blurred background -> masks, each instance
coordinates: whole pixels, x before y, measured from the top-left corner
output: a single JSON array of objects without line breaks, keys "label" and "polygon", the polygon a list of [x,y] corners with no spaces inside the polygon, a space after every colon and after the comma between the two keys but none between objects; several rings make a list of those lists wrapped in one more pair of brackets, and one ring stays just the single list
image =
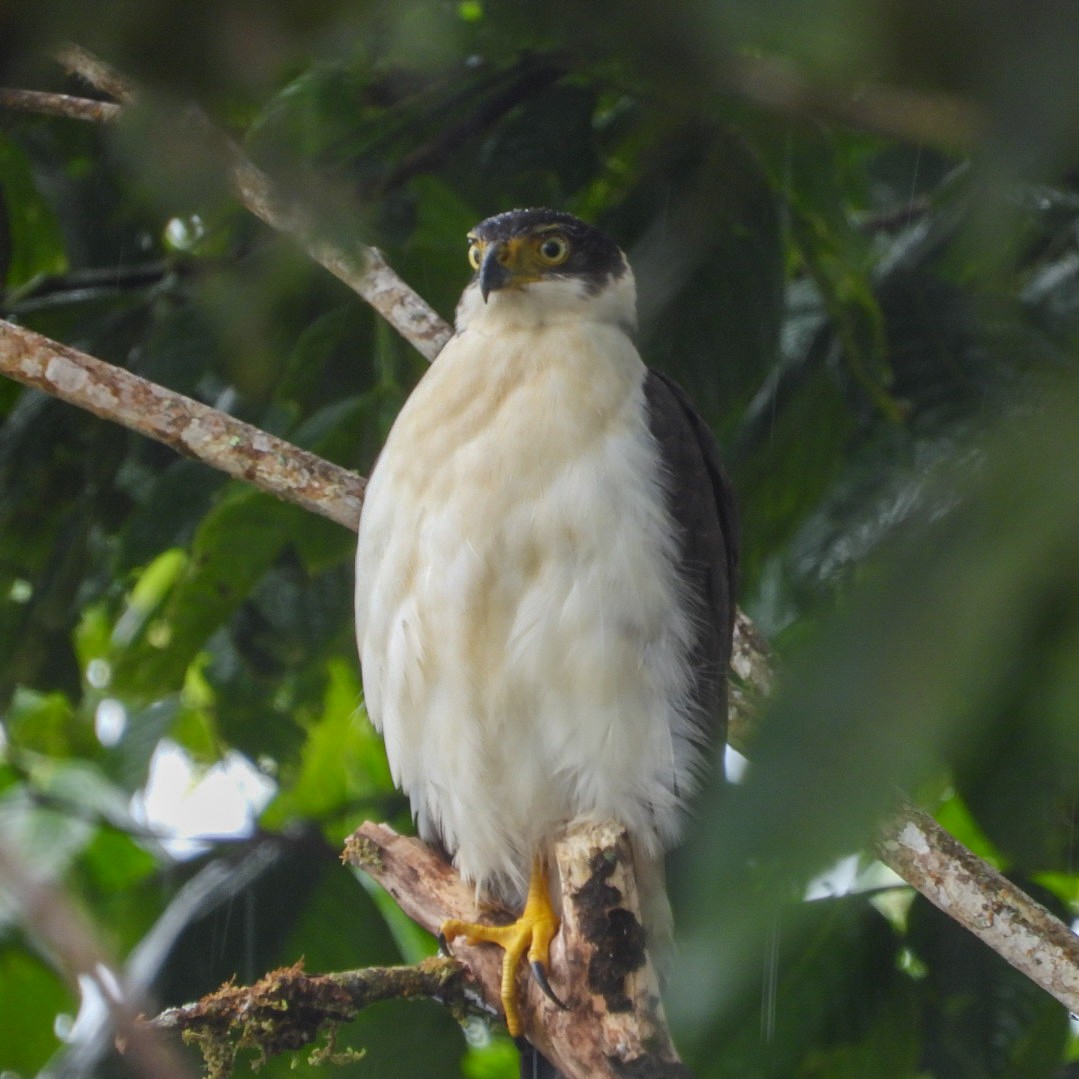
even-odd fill
[{"label": "blurred background", "polygon": [[[218,152],[179,118],[182,105],[196,102],[341,243],[370,242],[448,319],[468,274],[463,235],[475,221],[511,206],[551,204],[596,222],[624,245],[638,273],[644,357],[683,382],[718,435],[740,499],[745,537],[741,602],[773,644],[780,676],[739,783],[705,790],[671,871],[683,956],[668,996],[675,1039],[698,1079],[1063,1079],[1079,1046],[1064,1009],[872,861],[871,836],[899,790],[911,794],[955,835],[1070,922],[1079,904],[1079,75],[1079,11],[1069,2],[686,0],[676,5],[332,0],[29,4],[0,7],[0,84],[86,94],[51,58],[65,40],[90,48],[142,85],[140,101],[113,127],[0,111],[0,315],[237,415],[364,474],[424,362],[350,291],[235,203]],[[416,959],[434,949],[374,887],[339,864],[341,840],[367,817],[409,826],[363,708],[350,619],[354,535],[64,404],[0,379],[0,835],[26,866],[76,906],[96,942],[166,1007],[303,957],[310,971]],[[131,1074],[104,1038],[100,1002],[66,983],[61,960],[0,900],[0,1073],[75,1077]],[[512,1045],[478,1026],[464,1035],[435,1003],[380,1004],[342,1032],[338,1044],[367,1051],[341,1075],[505,1079],[516,1074]],[[311,1072],[303,1055],[265,1065],[269,1076]]]}]

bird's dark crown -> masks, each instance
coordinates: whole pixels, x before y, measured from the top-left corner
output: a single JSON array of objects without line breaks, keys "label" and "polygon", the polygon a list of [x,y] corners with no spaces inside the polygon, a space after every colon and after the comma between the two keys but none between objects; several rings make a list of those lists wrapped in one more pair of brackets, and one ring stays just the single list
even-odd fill
[{"label": "bird's dark crown", "polygon": [[532,234],[558,233],[569,243],[569,257],[552,272],[560,276],[581,276],[598,285],[610,278],[619,278],[626,272],[627,265],[624,255],[617,245],[601,231],[568,213],[545,208],[514,209],[489,217],[474,227],[469,234],[470,241],[479,241],[485,244],[497,243]]}]

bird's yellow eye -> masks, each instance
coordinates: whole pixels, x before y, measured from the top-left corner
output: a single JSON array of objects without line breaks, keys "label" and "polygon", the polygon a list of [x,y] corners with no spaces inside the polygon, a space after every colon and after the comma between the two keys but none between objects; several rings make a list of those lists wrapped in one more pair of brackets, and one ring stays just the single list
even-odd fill
[{"label": "bird's yellow eye", "polygon": [[550,266],[556,266],[565,262],[569,254],[569,245],[566,239],[560,235],[552,235],[543,239],[537,246],[537,252],[541,261]]},{"label": "bird's yellow eye", "polygon": [[473,269],[478,270],[480,267],[482,259],[482,250],[480,244],[475,241],[471,241],[468,250],[468,260]]}]

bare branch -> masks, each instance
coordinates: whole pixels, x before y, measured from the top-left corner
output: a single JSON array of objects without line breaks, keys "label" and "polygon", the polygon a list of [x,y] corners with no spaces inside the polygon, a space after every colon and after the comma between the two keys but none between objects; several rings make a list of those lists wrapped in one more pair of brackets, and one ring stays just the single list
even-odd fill
[{"label": "bare branch", "polygon": [[772,691],[775,678],[774,661],[768,642],[742,610],[738,609],[736,613],[732,653],[730,662],[728,743],[734,748],[745,755],[749,753],[763,704]]},{"label": "bare branch", "polygon": [[0,88],[0,108],[18,111],[63,117],[98,123],[107,123],[115,121],[121,113],[121,106],[113,103],[61,94],[9,88]]},{"label": "bare branch", "polygon": [[178,451],[352,529],[357,528],[365,483],[361,477],[221,412],[95,358],[0,319],[0,371],[13,378],[164,443]]},{"label": "bare branch", "polygon": [[[663,1079],[690,1079],[672,1047],[660,1001],[656,974],[646,954],[628,835],[614,822],[577,821],[568,826],[556,844],[555,854],[561,880],[562,928],[551,949],[554,988],[570,1007],[563,1011],[544,996],[525,968],[517,981],[527,1039],[570,1079],[612,1079],[632,1073]],[[475,893],[442,858],[417,839],[400,836],[385,825],[366,823],[346,844],[345,859],[379,881],[413,920],[434,934],[448,917],[474,921],[477,914]],[[498,1014],[502,951],[489,945],[470,945],[454,943],[454,954],[467,966],[490,1012]],[[509,912],[488,906],[481,914],[486,919],[512,918]]]},{"label": "bare branch", "polygon": [[1079,938],[1063,922],[951,836],[931,816],[907,803],[881,830],[876,843],[877,856],[951,918],[959,922],[1016,968],[1060,1001],[1072,1014],[1079,1013]]},{"label": "bare branch", "polygon": [[70,43],[57,50],[56,59],[69,73],[76,75],[96,89],[111,96],[122,104],[131,104],[135,97],[135,90],[132,83],[105,62],[80,46]]}]

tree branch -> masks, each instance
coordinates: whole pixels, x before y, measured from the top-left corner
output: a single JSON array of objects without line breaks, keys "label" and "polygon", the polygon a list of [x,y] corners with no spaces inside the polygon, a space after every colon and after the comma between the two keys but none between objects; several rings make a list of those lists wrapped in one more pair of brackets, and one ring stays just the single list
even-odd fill
[{"label": "tree branch", "polygon": [[241,1050],[255,1053],[251,1066],[254,1070],[272,1056],[308,1045],[325,1036],[328,1045],[316,1056],[334,1061],[334,1035],[338,1025],[351,1021],[366,1006],[387,999],[437,999],[461,1017],[470,1009],[468,979],[462,965],[451,958],[433,957],[414,966],[380,967],[318,975],[304,973],[302,962],[270,972],[249,988],[228,984],[194,1003],[166,1010],[143,1024],[152,1030],[178,1032],[201,1050],[209,1079],[229,1079]]},{"label": "tree branch", "polygon": [[[294,238],[312,258],[358,294],[427,359],[432,361],[452,334],[452,329],[426,302],[392,270],[379,249],[355,241],[347,247],[320,237],[308,207],[287,199],[261,170],[196,107],[185,111],[187,121],[223,153],[234,193],[245,207],[267,225]],[[58,55],[59,62],[69,71],[126,104],[134,103],[138,94],[132,84],[92,54],[76,46],[66,46]]]},{"label": "tree branch", "polygon": [[[630,1073],[660,1079],[692,1079],[673,1049],[661,1006],[657,979],[645,949],[629,840],[625,830],[613,822],[579,821],[567,827],[554,848],[561,881],[562,929],[551,950],[555,980],[569,1009],[559,1009],[536,987],[525,965],[518,982],[526,1032],[530,1041],[570,1079],[618,1079]],[[146,1024],[156,1030],[179,1031],[202,1050],[210,1079],[227,1079],[242,1049],[256,1053],[255,1066],[278,1052],[296,1050],[327,1035],[331,1056],[334,1030],[371,1003],[394,998],[433,998],[447,1006],[460,1021],[478,1010],[489,1017],[500,1014],[501,951],[489,945],[454,944],[455,957],[435,957],[410,967],[375,968],[319,975],[305,974],[301,964],[271,972],[250,987],[225,986],[194,1003],[164,1011]],[[435,935],[446,918],[473,919],[477,916],[475,890],[464,884],[451,866],[418,839],[401,836],[385,825],[368,822],[347,840],[344,858],[384,886],[408,915]],[[487,905],[483,918],[510,921],[511,912]]]},{"label": "tree branch", "polygon": [[[552,946],[553,986],[569,1007],[561,1010],[542,993],[524,964],[517,983],[527,1039],[570,1079],[615,1079],[630,1074],[665,1079],[692,1079],[671,1044],[662,1009],[657,978],[646,951],[628,835],[617,823],[580,820],[570,824],[554,845],[561,883],[562,927]],[[448,917],[474,921],[477,915],[475,890],[461,881],[451,866],[418,839],[401,836],[385,825],[366,823],[346,843],[345,860],[365,871],[388,890],[407,915],[434,934]],[[500,1015],[501,950],[489,945],[472,945],[455,941],[454,954],[468,967],[488,1011]],[[510,912],[487,906],[481,913],[484,920],[512,920]]]},{"label": "tree branch", "polygon": [[1073,1014],[1079,1014],[1079,938],[1068,926],[944,830],[931,816],[906,802],[881,830],[875,843],[878,857],[946,914],[964,926],[1016,968],[1057,999]]},{"label": "tree branch", "polygon": [[0,87],[0,108],[38,114],[55,116],[99,123],[112,123],[118,118],[122,110],[118,104],[62,94]]},{"label": "tree branch", "polygon": [[357,528],[365,483],[361,477],[224,413],[119,368],[6,321],[0,320],[0,373],[164,443],[183,454],[353,529]]}]

